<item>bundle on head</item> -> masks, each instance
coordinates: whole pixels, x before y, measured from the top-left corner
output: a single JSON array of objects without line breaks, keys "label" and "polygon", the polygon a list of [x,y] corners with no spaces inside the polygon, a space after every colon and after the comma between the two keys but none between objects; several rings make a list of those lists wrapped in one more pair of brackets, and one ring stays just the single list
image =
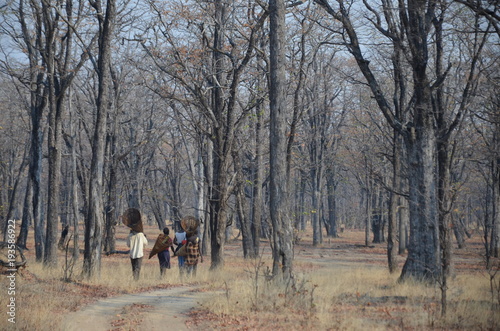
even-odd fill
[{"label": "bundle on head", "polygon": [[141,215],[138,209],[134,208],[128,208],[122,216],[122,220],[123,224],[131,228],[133,231],[138,232],[143,232],[143,227]]},{"label": "bundle on head", "polygon": [[199,225],[199,220],[193,216],[185,216],[181,221],[181,226],[187,234],[192,233],[194,233],[197,229]]}]

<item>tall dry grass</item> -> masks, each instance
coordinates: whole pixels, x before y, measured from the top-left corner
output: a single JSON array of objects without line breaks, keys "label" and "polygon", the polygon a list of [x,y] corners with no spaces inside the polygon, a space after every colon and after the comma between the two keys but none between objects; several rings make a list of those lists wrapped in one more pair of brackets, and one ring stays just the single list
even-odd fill
[{"label": "tall dry grass", "polygon": [[390,275],[386,268],[377,266],[339,267],[334,265],[294,274],[294,281],[284,283],[265,279],[265,266],[257,267],[255,262],[247,262],[243,276],[224,280],[223,290],[206,303],[204,307],[220,318],[222,325],[230,325],[229,329],[244,329],[243,326],[256,330],[301,330],[305,328],[320,330],[468,330],[498,330],[500,326],[500,310],[490,299],[489,280],[485,273],[475,273],[458,276],[450,281],[448,297],[448,314],[443,317],[440,313],[440,290],[438,286],[431,286],[416,282],[398,282],[398,275]]}]

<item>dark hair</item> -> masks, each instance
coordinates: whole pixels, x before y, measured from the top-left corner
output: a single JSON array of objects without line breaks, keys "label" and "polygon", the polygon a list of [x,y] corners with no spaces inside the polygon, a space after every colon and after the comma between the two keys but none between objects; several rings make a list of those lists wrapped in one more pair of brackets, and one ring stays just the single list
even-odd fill
[{"label": "dark hair", "polygon": [[169,231],[170,232],[168,227],[165,227],[163,230],[163,232],[165,235],[169,235]]}]

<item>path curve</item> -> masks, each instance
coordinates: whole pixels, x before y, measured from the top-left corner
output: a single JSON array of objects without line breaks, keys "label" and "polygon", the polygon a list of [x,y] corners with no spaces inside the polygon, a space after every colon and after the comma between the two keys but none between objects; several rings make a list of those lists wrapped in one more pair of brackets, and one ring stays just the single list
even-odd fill
[{"label": "path curve", "polygon": [[[100,300],[95,303],[89,305],[78,311],[68,314],[63,318],[61,330],[70,331],[104,331],[116,329],[120,330],[120,326],[113,326],[111,322],[119,320],[123,312],[124,308],[133,304],[140,305],[146,305],[144,309],[140,314],[140,321],[136,321],[134,329],[155,330],[163,330],[167,329],[178,330],[188,330],[186,324],[187,318],[186,313],[192,308],[197,307],[199,299],[207,293],[198,292],[195,287],[182,286],[173,288],[133,294],[129,294]],[[128,329],[127,325],[123,325],[124,329]]]}]

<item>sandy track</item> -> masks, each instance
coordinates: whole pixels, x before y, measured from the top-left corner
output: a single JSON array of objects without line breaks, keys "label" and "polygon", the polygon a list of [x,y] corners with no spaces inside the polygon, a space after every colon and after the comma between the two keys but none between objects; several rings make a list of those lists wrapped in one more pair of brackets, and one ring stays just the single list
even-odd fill
[{"label": "sandy track", "polygon": [[[185,323],[187,319],[186,313],[192,308],[198,306],[198,300],[207,293],[196,292],[196,288],[184,286],[141,293],[124,295],[100,300],[64,317],[61,330],[68,331],[76,331],[127,330],[131,329],[140,330],[163,330],[167,329],[178,330],[186,330],[188,329]],[[140,305],[142,308],[132,329],[129,323],[121,326],[113,326],[111,322],[119,320],[122,317],[124,308],[133,304]]]}]

